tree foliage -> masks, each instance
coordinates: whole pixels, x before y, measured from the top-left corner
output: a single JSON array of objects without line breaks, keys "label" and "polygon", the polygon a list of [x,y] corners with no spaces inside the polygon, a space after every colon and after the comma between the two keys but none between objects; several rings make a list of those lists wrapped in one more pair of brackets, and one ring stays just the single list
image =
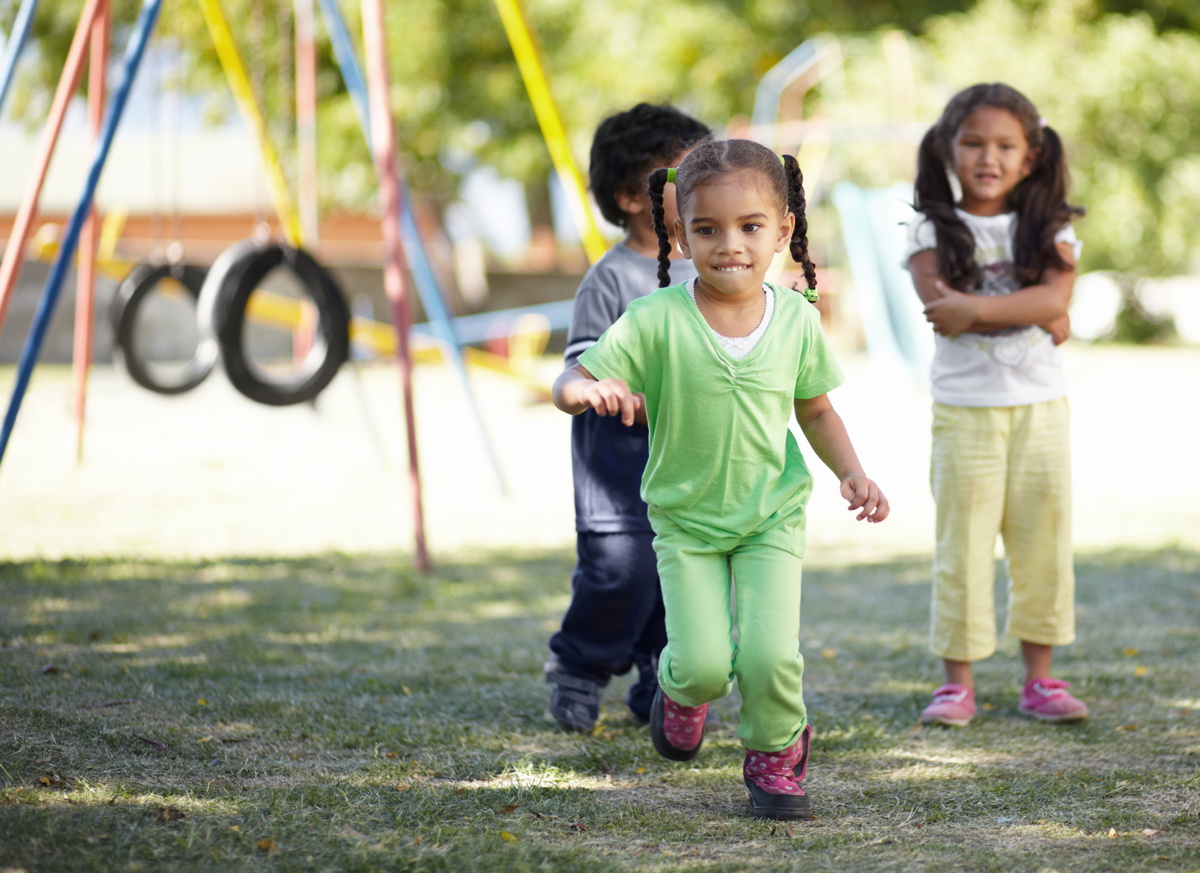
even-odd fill
[{"label": "tree foliage", "polygon": [[[885,25],[915,30],[931,14],[965,8],[970,0],[684,0],[635,0],[527,0],[526,14],[544,49],[546,67],[576,155],[585,157],[594,126],[607,114],[642,100],[677,102],[716,126],[751,107],[754,87],[763,73],[809,35],[828,30],[860,30]],[[460,170],[477,161],[524,180],[544,180],[551,163],[492,0],[408,0],[386,4],[385,17],[399,142],[415,185],[448,196]],[[291,142],[291,0],[220,0],[251,74],[257,81],[277,145],[286,153]],[[319,129],[325,199],[349,205],[365,205],[373,193],[368,155],[322,27],[316,28],[321,59]],[[41,4],[33,32],[40,49],[16,107],[28,122],[41,122],[43,99],[56,82],[84,0],[57,0]],[[213,115],[231,112],[220,69],[197,4],[188,0],[167,0],[157,37],[178,40],[188,55],[188,87],[213,96]],[[141,5],[135,0],[114,0],[116,35],[126,34]],[[357,3],[341,2],[351,32],[360,33]],[[0,7],[0,24],[10,24],[17,4]]]}]

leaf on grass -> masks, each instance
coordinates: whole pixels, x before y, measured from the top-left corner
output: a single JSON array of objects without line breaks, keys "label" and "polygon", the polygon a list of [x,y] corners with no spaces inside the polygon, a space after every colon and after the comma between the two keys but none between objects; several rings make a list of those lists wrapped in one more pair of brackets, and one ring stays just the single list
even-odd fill
[{"label": "leaf on grass", "polygon": [[364,834],[354,829],[349,824],[343,826],[342,833],[355,838],[367,838]]},{"label": "leaf on grass", "polygon": [[402,792],[407,790],[411,787],[409,783],[400,783],[395,786],[395,788],[398,792]]},{"label": "leaf on grass", "polygon": [[88,634],[90,640],[94,641],[98,640],[100,636],[100,632],[98,630],[94,630]]},{"label": "leaf on grass", "polygon": [[821,657],[828,659],[832,659],[838,657],[838,650],[834,648],[826,648],[821,651]]},{"label": "leaf on grass", "polygon": [[1139,649],[1132,647],[1130,647],[1123,650],[1124,656],[1129,657],[1134,657],[1140,653]]},{"label": "leaf on grass", "polygon": [[985,702],[980,705],[985,710],[994,710],[995,708],[994,704]]},{"label": "leaf on grass", "polygon": [[794,839],[795,835],[794,827],[790,824],[785,826],[785,832],[789,839]]},{"label": "leaf on grass", "polygon": [[197,744],[201,744],[209,742],[214,739],[214,735],[208,735],[197,740]]},{"label": "leaf on grass", "polygon": [[56,664],[47,664],[42,668],[41,672],[44,674],[56,674],[60,671]]},{"label": "leaf on grass", "polygon": [[457,791],[456,793],[461,796],[466,794],[466,788],[464,787],[460,787]]},{"label": "leaf on grass", "polygon": [[507,842],[517,842],[517,839],[514,835],[507,831],[501,831],[500,837]]},{"label": "leaf on grass", "polygon": [[574,829],[585,833],[589,829],[581,822],[574,822],[569,825],[569,829]]},{"label": "leaf on grass", "polygon": [[1138,725],[1134,724],[1127,725],[1120,725],[1115,728],[1116,731],[1134,731],[1138,729]]},{"label": "leaf on grass", "polygon": [[520,808],[521,804],[511,804],[506,806],[501,810],[500,815],[508,815],[512,813],[515,809]]},{"label": "leaf on grass", "polygon": [[776,832],[776,826],[772,824],[769,836],[774,836]]},{"label": "leaf on grass", "polygon": [[1142,835],[1148,837],[1153,836],[1161,832],[1159,829],[1146,828],[1142,830]]},{"label": "leaf on grass", "polygon": [[169,822],[181,820],[186,818],[185,813],[178,809],[173,807],[159,807],[156,813],[156,819],[163,822]]},{"label": "leaf on grass", "polygon": [[413,841],[412,845],[417,846],[421,845],[421,838],[418,836],[416,836]]},{"label": "leaf on grass", "polygon": [[277,847],[274,839],[269,837],[269,838],[264,839],[257,842],[257,848],[266,852],[272,851]]},{"label": "leaf on grass", "polygon": [[401,684],[400,687],[401,692],[405,695],[411,695],[411,690],[408,686]]},{"label": "leaf on grass", "polygon": [[642,774],[646,772],[646,768],[642,767],[638,767],[636,772],[640,774]]},{"label": "leaf on grass", "polygon": [[207,706],[208,704],[207,700],[205,698],[201,698],[196,701],[197,705],[203,706]]},{"label": "leaf on grass", "polygon": [[240,832],[240,826],[238,825],[232,825],[231,827],[230,825],[230,830],[236,832]]},{"label": "leaf on grass", "polygon": [[1113,838],[1117,838],[1118,834],[1115,828],[1110,827],[1107,833],[1108,837]]},{"label": "leaf on grass", "polygon": [[398,757],[399,752],[389,752],[385,754],[385,756],[390,758],[394,758]]},{"label": "leaf on grass", "polygon": [[52,783],[50,778],[44,776],[39,779],[40,783],[46,787],[50,787]]},{"label": "leaf on grass", "polygon": [[1144,676],[1148,674],[1148,668],[1144,666],[1140,665],[1134,668],[1133,674],[1136,676]]}]

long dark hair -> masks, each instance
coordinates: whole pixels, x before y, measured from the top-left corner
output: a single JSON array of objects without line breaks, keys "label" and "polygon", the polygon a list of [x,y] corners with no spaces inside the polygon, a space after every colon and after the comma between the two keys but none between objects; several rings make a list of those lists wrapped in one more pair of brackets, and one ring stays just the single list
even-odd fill
[{"label": "long dark hair", "polygon": [[963,291],[979,283],[978,269],[974,261],[975,241],[965,222],[957,215],[949,175],[952,165],[952,143],[959,129],[970,114],[980,107],[996,107],[1010,112],[1021,122],[1029,148],[1040,150],[1030,174],[1009,193],[1009,206],[1016,214],[1013,243],[1015,279],[1023,286],[1037,284],[1046,268],[1070,269],[1055,247],[1055,235],[1070,219],[1084,215],[1084,210],[1067,202],[1068,173],[1061,139],[1052,128],[1044,124],[1033,104],[1023,94],[1002,83],[973,85],[954,96],[932,128],[925,135],[919,148],[914,208],[932,222],[937,234],[938,273],[953,287]]},{"label": "long dark hair", "polygon": [[[793,213],[796,219],[789,250],[793,259],[801,265],[809,289],[816,289],[815,268],[808,254],[806,206],[802,174],[798,163],[793,156],[779,157],[769,149],[753,141],[735,139],[700,143],[679,165],[675,178],[677,203],[681,216],[694,191],[716,178],[744,170],[752,170],[758,173],[767,184],[764,190],[774,195],[782,214]],[[649,189],[654,227],[659,241],[658,272],[660,287],[669,286],[670,246],[663,205],[663,192],[668,180],[668,169],[659,168],[649,176]]]}]

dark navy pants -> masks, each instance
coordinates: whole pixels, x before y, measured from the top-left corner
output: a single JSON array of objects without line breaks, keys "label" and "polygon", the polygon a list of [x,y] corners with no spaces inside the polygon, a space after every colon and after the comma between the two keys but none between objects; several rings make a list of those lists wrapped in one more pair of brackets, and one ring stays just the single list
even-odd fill
[{"label": "dark navy pants", "polygon": [[654,534],[650,531],[633,533],[577,533],[577,563],[571,578],[572,598],[559,630],[550,639],[550,649],[568,672],[605,684],[615,675],[625,674],[635,663],[643,675],[650,675],[651,663],[666,644],[664,613],[653,542]]}]

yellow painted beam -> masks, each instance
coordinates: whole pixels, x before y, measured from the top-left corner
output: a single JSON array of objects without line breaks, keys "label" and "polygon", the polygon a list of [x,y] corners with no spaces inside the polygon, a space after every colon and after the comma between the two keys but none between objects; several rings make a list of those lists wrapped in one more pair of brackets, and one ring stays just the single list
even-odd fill
[{"label": "yellow painted beam", "polygon": [[222,65],[244,122],[259,146],[271,191],[272,199],[285,236],[290,245],[298,247],[300,240],[300,219],[289,194],[287,183],[278,157],[267,137],[265,126],[244,67],[218,0],[198,0]]},{"label": "yellow painted beam", "polygon": [[589,260],[592,264],[608,249],[589,206],[584,181],[572,157],[564,128],[548,84],[535,36],[528,26],[518,0],[495,0],[504,27],[509,40],[558,176],[569,202]]}]

